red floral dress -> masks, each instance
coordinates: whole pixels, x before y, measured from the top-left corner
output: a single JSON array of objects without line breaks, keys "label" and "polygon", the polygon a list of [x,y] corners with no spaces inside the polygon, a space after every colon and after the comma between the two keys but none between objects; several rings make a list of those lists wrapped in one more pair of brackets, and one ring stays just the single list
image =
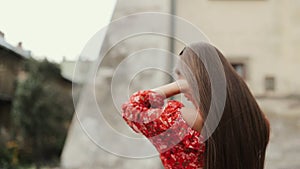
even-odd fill
[{"label": "red floral dress", "polygon": [[203,167],[204,159],[205,143],[203,143],[203,139],[200,133],[190,127],[184,120],[179,109],[184,106],[181,102],[174,100],[169,100],[164,107],[164,99],[162,95],[150,90],[142,90],[133,94],[128,101],[122,105],[122,117],[131,128],[137,133],[141,133],[148,138],[160,154],[160,158],[163,164],[166,169],[198,169]]}]

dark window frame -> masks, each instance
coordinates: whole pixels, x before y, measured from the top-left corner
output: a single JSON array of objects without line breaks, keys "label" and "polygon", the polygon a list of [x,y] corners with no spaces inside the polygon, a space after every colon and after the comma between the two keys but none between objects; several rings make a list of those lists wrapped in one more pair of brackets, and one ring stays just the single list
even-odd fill
[{"label": "dark window frame", "polygon": [[227,59],[233,68],[236,70],[235,65],[241,65],[243,70],[243,72],[241,75],[240,73],[236,71],[244,80],[249,80],[249,61],[248,57],[242,56],[237,56],[235,57],[228,57]]},{"label": "dark window frame", "polygon": [[276,91],[276,80],[275,76],[271,75],[267,75],[266,77],[265,75],[264,82],[264,88],[266,92],[272,92]]}]

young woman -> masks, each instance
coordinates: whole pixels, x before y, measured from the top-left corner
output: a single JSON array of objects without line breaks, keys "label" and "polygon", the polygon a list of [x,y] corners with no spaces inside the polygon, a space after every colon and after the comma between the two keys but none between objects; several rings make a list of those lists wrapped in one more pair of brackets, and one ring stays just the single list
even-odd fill
[{"label": "young woman", "polygon": [[[269,123],[244,81],[235,71],[218,49],[208,43],[200,42],[189,45],[184,48],[180,55],[180,60],[175,69],[177,76],[177,81],[154,89],[138,91],[131,96],[128,102],[122,105],[123,117],[129,126],[136,132],[141,133],[147,137],[153,144],[160,154],[161,161],[166,169],[192,169],[196,168],[213,169],[263,169],[264,165],[266,148],[269,140]],[[212,99],[212,91],[211,76],[206,69],[203,59],[209,59],[216,56],[220,59],[226,79],[226,98],[222,115],[214,131],[208,138],[204,139],[200,133],[204,127],[209,114],[210,107]],[[174,100],[169,100],[164,107],[164,99],[182,92],[193,104],[194,108],[187,108],[181,102]]]}]

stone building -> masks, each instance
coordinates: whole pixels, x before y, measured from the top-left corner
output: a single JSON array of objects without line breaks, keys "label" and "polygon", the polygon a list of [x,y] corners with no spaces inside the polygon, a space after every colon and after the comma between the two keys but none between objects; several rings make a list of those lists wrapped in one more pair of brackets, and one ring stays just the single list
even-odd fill
[{"label": "stone building", "polygon": [[288,95],[300,95],[300,79],[297,75],[299,71],[300,57],[299,55],[300,51],[300,1],[296,0],[265,0],[247,1],[239,0],[235,1],[219,0],[192,0],[188,2],[177,0],[176,15],[184,18],[198,27],[207,35],[211,42],[217,46],[232,63],[237,70],[245,79],[256,96],[275,96],[280,97]]},{"label": "stone building", "polygon": [[[32,57],[30,51],[23,49],[21,41],[16,47],[6,42],[4,37],[4,33],[0,32],[0,135],[9,135],[10,130],[11,118],[11,111],[18,82],[25,80],[27,77],[27,73],[24,67],[25,63],[28,59]],[[55,79],[51,79],[48,83],[55,86],[60,91],[62,96],[68,104],[66,104],[67,108],[65,109],[69,111],[64,113],[73,113],[74,109],[73,108],[71,93],[72,87],[72,82],[60,74],[58,74]]]},{"label": "stone building", "polygon": [[[126,57],[137,51],[143,52],[144,49],[151,48],[169,49],[169,38],[160,37],[149,35],[134,36],[123,39],[118,39],[120,34],[123,34],[117,30],[121,27],[124,32],[131,31],[133,23],[138,19],[133,17],[120,24],[119,27],[109,27],[103,44],[102,49],[110,45],[114,46],[107,54],[99,65],[97,74],[94,78],[96,85],[92,87],[87,79],[85,83],[86,86],[82,93],[76,108],[76,115],[73,119],[61,158],[61,167],[68,169],[77,169],[120,168],[125,169],[142,168],[146,169],[161,168],[161,164],[160,159],[156,156],[143,159],[122,157],[122,155],[118,155],[109,149],[101,144],[106,142],[111,143],[111,150],[123,149],[126,145],[121,142],[115,144],[116,138],[113,138],[113,133],[117,131],[121,133],[131,132],[119,115],[119,104],[115,105],[111,97],[110,88],[112,81],[112,77],[114,72]],[[158,0],[150,1],[144,1],[132,0],[130,1],[122,0],[117,2],[112,16],[112,20],[116,20],[122,17],[139,12],[148,12],[152,11],[169,13],[169,1],[162,1]],[[163,73],[156,73],[144,71],[142,76],[137,75],[130,89],[131,92],[138,89],[163,84],[169,81],[168,77]],[[126,73],[135,68],[129,64],[123,64],[127,71],[120,71],[118,81],[124,83],[118,83],[115,89],[119,94],[125,94],[128,90],[126,81],[128,78]],[[97,100],[97,104],[101,111],[93,104],[93,97],[89,96],[92,92],[91,88],[96,90],[95,96]],[[160,66],[167,67],[169,63],[167,59],[163,59]],[[148,59],[143,59],[136,57],[135,64],[142,63]],[[107,121],[106,123],[99,119],[99,112],[103,115]],[[89,66],[92,70],[94,65],[99,62],[95,59]],[[111,126],[115,131],[105,130],[107,124]],[[87,65],[81,61],[79,65],[83,67],[83,73]],[[81,79],[78,74],[78,71],[75,75],[75,80]],[[69,67],[71,63],[64,62],[62,65]],[[147,147],[144,143],[141,143],[140,148]],[[142,83],[144,77],[147,77],[148,80]],[[145,56],[151,58],[151,55],[146,53]],[[120,40],[116,45],[112,45],[119,40]],[[87,71],[84,76],[89,76]],[[149,61],[156,62],[153,59]]]},{"label": "stone building", "polygon": [[[256,97],[262,98],[259,102],[264,110],[269,114],[271,123],[275,122],[281,125],[272,127],[271,141],[267,157],[267,168],[280,168],[292,167],[296,168],[300,165],[294,158],[299,155],[300,149],[295,150],[284,160],[280,160],[287,151],[292,149],[291,145],[299,147],[295,140],[299,140],[299,136],[289,137],[292,144],[285,144],[286,149],[276,149],[279,144],[274,137],[282,139],[288,135],[281,133],[287,129],[283,126],[289,122],[291,117],[297,117],[291,128],[299,129],[300,124],[299,115],[299,100],[289,100],[287,96],[300,95],[300,80],[297,76],[300,62],[299,52],[300,38],[300,1],[296,0],[250,0],[246,1],[242,0],[231,1],[223,0],[195,0],[187,1],[181,0],[159,1],[118,0],[113,14],[112,22],[122,17],[139,12],[155,12],[172,13],[186,20],[200,29],[209,39],[211,43],[221,50],[236,70],[245,80]],[[117,109],[109,96],[113,73],[126,57],[130,56],[149,48],[158,48],[178,54],[185,45],[180,39],[171,41],[168,37],[160,37],[152,35],[131,36],[121,40],[111,49],[98,67],[98,72],[95,76],[96,87],[89,85],[89,80],[77,107],[77,116],[74,116],[61,159],[61,166],[66,169],[101,168],[156,168],[161,167],[160,162],[157,157],[140,160],[123,158],[115,155],[97,144],[99,141],[109,139],[111,133],[106,131],[103,123],[108,124],[116,130],[122,131],[129,127],[121,124],[121,119],[113,116]],[[135,78],[130,92],[144,88],[148,88],[169,82],[169,75],[150,72],[145,72]],[[118,30],[126,32],[134,28],[130,27],[138,18],[132,18],[116,28],[109,28],[103,46],[116,42],[118,38]],[[106,122],[99,121],[96,112],[98,107],[104,107],[108,114],[101,112],[106,118]],[[167,69],[171,69],[173,61],[161,57],[160,64]],[[88,95],[93,87],[97,90],[96,95],[98,106],[94,107],[93,101]],[[128,72],[132,70],[135,66],[127,66],[120,79],[126,81]],[[127,91],[126,87],[121,82],[116,90],[120,93]],[[136,63],[143,63],[143,57],[135,59]],[[174,36],[178,35],[177,28],[173,27]],[[103,74],[105,69],[112,73]],[[152,57],[147,53],[142,54],[147,57]],[[282,112],[292,116],[282,116]],[[150,20],[148,24],[156,24]],[[115,143],[115,140],[111,139],[111,143]],[[152,62],[157,62],[156,57]],[[170,24],[168,28],[172,32]],[[279,117],[283,121],[278,121]],[[147,24],[141,26],[147,27]],[[103,131],[105,136],[101,135]],[[114,145],[118,147],[122,145]]]},{"label": "stone building", "polygon": [[22,68],[25,59],[29,58],[30,56],[30,51],[23,50],[21,45],[23,44],[19,43],[17,47],[15,47],[7,43],[4,38],[4,33],[0,32],[0,128],[1,130],[5,130],[9,128],[10,122],[10,112],[15,91],[17,83],[18,80],[22,80],[23,79],[25,74]]},{"label": "stone building", "polygon": [[[188,2],[181,0],[176,0],[176,15],[184,18],[195,25],[204,32],[213,44],[219,48],[240,74],[244,78],[251,90],[257,98],[258,102],[270,121],[271,125],[271,134],[270,143],[267,150],[266,163],[266,169],[296,168],[300,168],[300,163],[298,159],[300,152],[300,135],[298,134],[300,129],[300,102],[299,98],[300,90],[300,79],[297,75],[300,69],[300,47],[300,0],[237,0],[233,1],[227,0],[192,0]],[[175,49],[181,49],[180,44]]]}]

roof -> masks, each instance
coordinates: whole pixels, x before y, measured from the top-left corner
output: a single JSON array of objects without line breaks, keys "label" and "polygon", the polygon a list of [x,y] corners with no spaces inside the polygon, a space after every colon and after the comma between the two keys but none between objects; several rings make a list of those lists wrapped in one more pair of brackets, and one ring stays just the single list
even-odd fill
[{"label": "roof", "polygon": [[31,51],[22,49],[11,45],[4,40],[5,39],[0,37],[0,48],[1,48],[5,49],[14,53],[18,56],[19,56],[23,58],[30,58],[31,54]]},{"label": "roof", "polygon": [[[0,51],[1,51],[0,55],[4,54],[1,52],[3,51],[5,53],[10,53],[13,57],[22,58],[20,59],[25,59],[30,58],[31,54],[31,52],[27,50],[23,50],[22,48],[16,47],[13,46],[6,42],[4,38],[2,36],[3,36],[3,32],[2,35],[1,37],[1,31],[0,32]],[[11,101],[12,97],[12,95],[4,92],[3,94],[1,90],[0,95],[0,101]]]}]

